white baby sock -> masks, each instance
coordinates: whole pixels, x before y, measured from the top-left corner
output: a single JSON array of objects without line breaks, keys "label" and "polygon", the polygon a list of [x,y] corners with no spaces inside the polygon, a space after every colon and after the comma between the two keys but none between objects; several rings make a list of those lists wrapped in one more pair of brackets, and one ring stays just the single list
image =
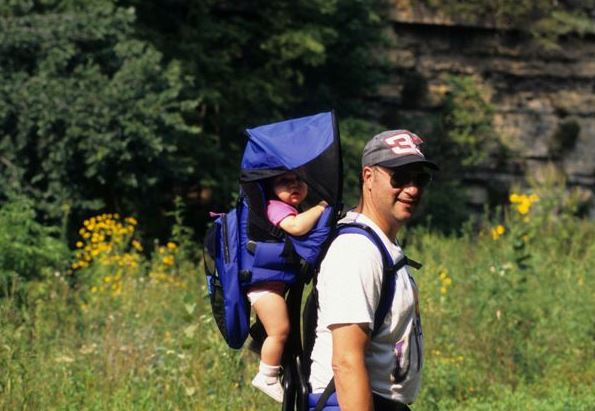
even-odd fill
[{"label": "white baby sock", "polygon": [[281,366],[272,366],[261,361],[259,367],[259,372],[252,381],[252,385],[265,393],[278,402],[283,403],[283,388],[281,385],[279,376],[281,368]]}]

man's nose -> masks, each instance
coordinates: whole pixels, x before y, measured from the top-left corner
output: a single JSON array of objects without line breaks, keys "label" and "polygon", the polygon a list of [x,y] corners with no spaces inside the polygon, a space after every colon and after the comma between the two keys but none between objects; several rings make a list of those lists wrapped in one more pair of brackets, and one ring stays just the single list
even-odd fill
[{"label": "man's nose", "polygon": [[419,186],[412,182],[409,182],[401,189],[411,196],[416,196],[420,194],[422,190]]}]

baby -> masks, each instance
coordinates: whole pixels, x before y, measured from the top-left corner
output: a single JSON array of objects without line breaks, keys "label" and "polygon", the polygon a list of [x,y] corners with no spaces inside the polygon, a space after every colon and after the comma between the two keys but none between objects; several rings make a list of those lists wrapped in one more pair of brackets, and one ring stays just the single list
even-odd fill
[{"label": "baby", "polygon": [[[264,328],[267,336],[262,345],[259,371],[251,384],[279,402],[283,402],[283,388],[280,382],[281,360],[285,343],[288,337],[290,324],[284,295],[286,285],[282,282],[265,282],[249,288],[247,296]],[[288,172],[276,177],[272,180],[271,195],[267,203],[267,216],[270,222],[279,227],[287,233],[294,236],[301,236],[306,234],[314,227],[327,205],[324,200],[306,211],[299,213],[296,207],[304,201],[308,193],[308,186],[295,172]]]}]

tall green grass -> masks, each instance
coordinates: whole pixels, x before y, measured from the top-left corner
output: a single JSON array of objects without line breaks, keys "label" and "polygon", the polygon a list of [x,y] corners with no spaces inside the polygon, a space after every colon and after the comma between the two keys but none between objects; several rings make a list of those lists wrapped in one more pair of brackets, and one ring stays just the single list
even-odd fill
[{"label": "tall green grass", "polygon": [[[128,232],[117,252],[136,256],[125,270],[112,259],[101,265],[96,255],[85,268],[68,269],[61,261],[40,259],[36,267],[46,273],[27,285],[0,298],[0,410],[278,410],[279,406],[249,385],[259,360],[250,352],[227,349],[213,322],[197,249],[179,229],[170,248],[158,244],[150,257],[131,246],[136,233]],[[414,273],[420,289],[426,352],[423,388],[414,410],[595,410],[592,383],[595,379],[595,319],[593,274],[595,263],[595,223],[574,218],[567,210],[550,206],[545,195],[523,215],[515,205],[498,216],[464,228],[462,235],[446,237],[421,228],[405,232],[407,255],[424,263],[423,269]],[[69,263],[80,261],[82,254],[72,254]],[[110,285],[105,292],[97,292],[99,284]],[[118,269],[121,274],[117,287],[114,278]],[[4,272],[15,271],[9,267],[0,267]],[[491,231],[500,224],[503,229]],[[36,243],[29,247],[44,247]]]}]

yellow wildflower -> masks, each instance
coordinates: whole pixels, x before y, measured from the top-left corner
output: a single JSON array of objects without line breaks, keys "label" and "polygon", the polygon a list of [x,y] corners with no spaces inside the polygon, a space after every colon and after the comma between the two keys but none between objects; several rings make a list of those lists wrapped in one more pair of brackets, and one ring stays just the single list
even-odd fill
[{"label": "yellow wildflower", "polygon": [[517,208],[517,212],[518,210],[519,214],[524,215],[528,214],[530,209],[530,203],[522,202]]},{"label": "yellow wildflower", "polygon": [[177,247],[177,245],[176,244],[172,242],[168,242],[167,244],[167,248],[171,250],[175,250]]}]

